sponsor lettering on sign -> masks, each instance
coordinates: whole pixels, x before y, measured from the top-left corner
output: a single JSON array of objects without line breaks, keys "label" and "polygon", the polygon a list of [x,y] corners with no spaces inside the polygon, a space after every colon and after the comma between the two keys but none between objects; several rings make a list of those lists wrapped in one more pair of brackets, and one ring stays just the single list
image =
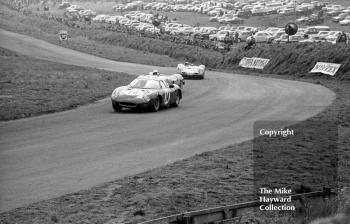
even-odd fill
[{"label": "sponsor lettering on sign", "polygon": [[263,69],[268,64],[270,59],[258,58],[254,57],[250,58],[245,57],[240,61],[239,66],[246,68]]},{"label": "sponsor lettering on sign", "polygon": [[334,76],[339,69],[341,65],[342,64],[327,63],[321,62],[317,62],[315,66],[310,72],[311,73],[320,73],[327,74],[333,76]]}]

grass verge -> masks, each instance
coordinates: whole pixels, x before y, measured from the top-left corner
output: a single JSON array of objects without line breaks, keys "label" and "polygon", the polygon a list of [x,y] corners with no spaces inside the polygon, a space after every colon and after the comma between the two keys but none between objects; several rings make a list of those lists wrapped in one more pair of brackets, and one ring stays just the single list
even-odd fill
[{"label": "grass verge", "polygon": [[34,59],[0,48],[0,108],[0,120],[9,120],[55,112],[73,108],[83,104],[90,103],[105,97],[111,93],[115,87],[121,85],[129,83],[134,77],[126,74],[110,72],[102,70],[94,69],[56,63],[38,59]]}]

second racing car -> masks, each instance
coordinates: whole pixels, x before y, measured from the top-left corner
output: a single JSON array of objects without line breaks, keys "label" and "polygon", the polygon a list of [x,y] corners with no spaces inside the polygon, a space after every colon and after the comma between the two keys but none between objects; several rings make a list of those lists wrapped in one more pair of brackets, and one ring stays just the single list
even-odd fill
[{"label": "second racing car", "polygon": [[196,66],[187,62],[184,64],[179,64],[177,67],[178,72],[185,78],[190,79],[204,79],[205,73],[205,65],[202,65]]}]

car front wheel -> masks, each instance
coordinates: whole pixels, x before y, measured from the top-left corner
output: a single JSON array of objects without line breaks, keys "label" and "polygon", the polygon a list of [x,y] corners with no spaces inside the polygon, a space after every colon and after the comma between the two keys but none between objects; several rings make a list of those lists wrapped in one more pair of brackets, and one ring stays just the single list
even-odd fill
[{"label": "car front wheel", "polygon": [[154,112],[157,112],[159,110],[160,106],[160,98],[158,97],[156,98],[155,98],[151,106],[151,110]]},{"label": "car front wheel", "polygon": [[113,109],[117,112],[121,112],[123,107],[116,103],[117,104],[113,104]]}]

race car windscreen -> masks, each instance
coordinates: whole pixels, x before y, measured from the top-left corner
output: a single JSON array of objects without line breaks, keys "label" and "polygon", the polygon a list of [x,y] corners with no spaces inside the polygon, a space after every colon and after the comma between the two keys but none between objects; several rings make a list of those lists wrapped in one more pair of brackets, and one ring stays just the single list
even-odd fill
[{"label": "race car windscreen", "polygon": [[133,88],[151,89],[159,89],[161,88],[159,82],[159,81],[154,80],[140,79],[136,79],[130,83],[130,86]]}]

